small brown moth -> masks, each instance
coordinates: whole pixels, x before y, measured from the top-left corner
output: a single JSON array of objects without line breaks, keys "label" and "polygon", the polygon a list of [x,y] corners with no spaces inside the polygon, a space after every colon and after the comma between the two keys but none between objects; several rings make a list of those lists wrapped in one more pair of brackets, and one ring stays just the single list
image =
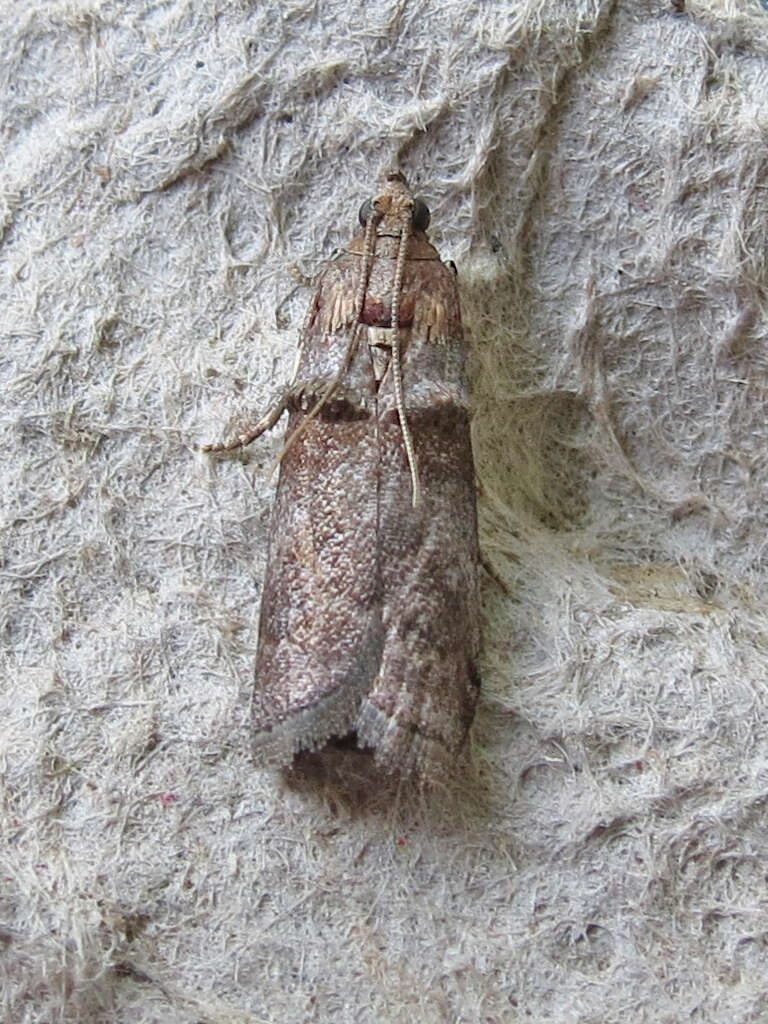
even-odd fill
[{"label": "small brown moth", "polygon": [[363,230],[322,270],[301,334],[293,380],[278,402],[254,427],[227,444],[206,446],[209,452],[247,445],[289,412],[289,418],[272,521],[268,564],[261,607],[254,710],[257,758],[264,764],[288,764],[296,753],[354,733],[358,747],[371,748],[382,769],[436,782],[448,771],[471,726],[479,689],[478,550],[474,478],[465,369],[467,347],[463,335],[455,274],[426,239],[429,209],[412,195],[402,174],[390,173],[380,193],[359,210]]}]

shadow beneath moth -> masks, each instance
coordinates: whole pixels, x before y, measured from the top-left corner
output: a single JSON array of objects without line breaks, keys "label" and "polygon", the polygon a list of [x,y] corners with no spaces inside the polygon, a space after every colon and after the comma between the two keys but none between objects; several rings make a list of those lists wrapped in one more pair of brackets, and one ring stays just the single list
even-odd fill
[{"label": "shadow beneath moth", "polygon": [[207,451],[229,450],[248,444],[289,413],[271,528],[268,563],[261,607],[253,717],[256,759],[264,765],[285,766],[299,753],[353,733],[358,747],[372,749],[377,768],[432,784],[448,774],[471,726],[479,689],[478,539],[464,340],[455,276],[425,237],[430,212],[410,191],[402,174],[390,173],[378,195],[360,208],[362,230],[322,271],[301,333],[293,380],[274,407],[249,430],[226,444],[205,446]]}]

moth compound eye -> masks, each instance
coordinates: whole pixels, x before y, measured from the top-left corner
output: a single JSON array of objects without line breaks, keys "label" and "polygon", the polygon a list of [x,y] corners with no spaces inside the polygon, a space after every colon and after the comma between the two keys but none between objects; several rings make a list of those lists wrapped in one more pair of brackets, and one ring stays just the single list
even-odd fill
[{"label": "moth compound eye", "polygon": [[414,230],[419,231],[425,231],[430,222],[430,211],[423,201],[416,199],[413,206],[412,213],[412,225]]},{"label": "moth compound eye", "polygon": [[374,212],[373,203],[371,199],[367,199],[361,206],[359,210],[359,221],[362,226],[365,227],[369,219]]}]

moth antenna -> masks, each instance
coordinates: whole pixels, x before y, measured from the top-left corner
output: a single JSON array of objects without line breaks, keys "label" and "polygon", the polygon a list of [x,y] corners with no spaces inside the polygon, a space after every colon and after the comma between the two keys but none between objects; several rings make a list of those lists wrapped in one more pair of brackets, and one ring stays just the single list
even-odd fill
[{"label": "moth antenna", "polygon": [[395,400],[402,436],[410,471],[412,486],[412,506],[416,508],[421,499],[418,469],[414,447],[404,408],[402,373],[400,357],[399,326],[399,308],[401,291],[411,224],[409,209],[402,221],[392,293],[391,316],[392,338],[392,365]]},{"label": "moth antenna", "polygon": [[313,316],[315,312],[315,301],[319,290],[316,287],[315,295],[306,312],[302,326],[299,335],[299,341],[292,374],[289,384],[293,385],[297,378],[306,345],[307,332]]},{"label": "moth antenna", "polygon": [[359,322],[362,315],[367,287],[375,249],[376,227],[382,216],[374,211],[367,219],[364,240],[363,262],[355,298],[355,321]]},{"label": "moth antenna", "polygon": [[[357,333],[356,326],[359,322],[362,313],[374,250],[376,225],[381,216],[374,213],[368,219],[364,239],[364,252],[363,263],[355,299],[354,325],[339,371],[301,423],[285,441],[281,451],[270,470],[271,474],[297,440],[301,437],[310,421],[315,418],[337,390],[339,385],[348,372],[357,342]],[[310,317],[308,312],[302,331],[299,358],[302,350]],[[297,358],[294,374],[294,379],[299,367],[299,359]]]}]

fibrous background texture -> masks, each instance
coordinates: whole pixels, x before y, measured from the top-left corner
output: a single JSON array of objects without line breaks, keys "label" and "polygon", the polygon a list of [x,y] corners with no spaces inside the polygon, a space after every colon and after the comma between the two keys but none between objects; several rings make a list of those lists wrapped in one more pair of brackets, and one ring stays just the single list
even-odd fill
[{"label": "fibrous background texture", "polygon": [[[231,2],[29,2],[1,6],[0,491],[0,1019],[15,1024],[362,1022],[759,1022],[767,1019],[768,675],[766,237],[768,202],[768,14],[757,0],[626,0]],[[301,781],[256,770],[250,758],[249,702],[278,435],[262,439],[241,455],[213,460],[198,451],[260,414],[289,376],[312,275],[354,228],[358,208],[390,167],[399,166],[432,209],[431,240],[457,264],[466,326],[472,342],[473,427],[485,561],[483,691],[470,749],[454,783],[429,796],[387,781],[371,786],[353,758],[345,789],[319,770]]]}]

